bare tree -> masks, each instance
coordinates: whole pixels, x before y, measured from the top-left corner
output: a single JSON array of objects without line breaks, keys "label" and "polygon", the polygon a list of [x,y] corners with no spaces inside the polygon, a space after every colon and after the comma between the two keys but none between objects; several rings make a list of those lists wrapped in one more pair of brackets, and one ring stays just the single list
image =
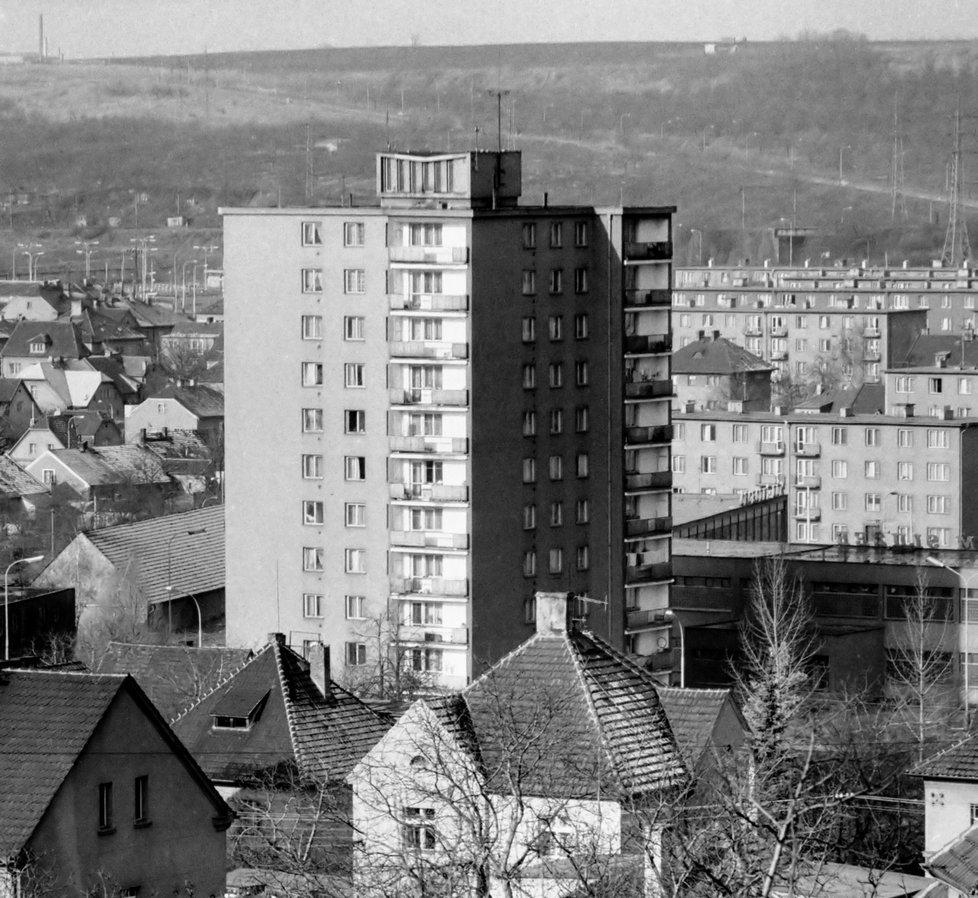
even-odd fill
[{"label": "bare tree", "polygon": [[412,700],[423,690],[431,691],[431,686],[422,673],[413,670],[410,664],[410,650],[404,645],[402,620],[397,608],[389,608],[364,620],[354,634],[367,645],[368,662],[364,665],[346,668],[344,683],[351,691],[365,697],[386,699],[398,704]]}]

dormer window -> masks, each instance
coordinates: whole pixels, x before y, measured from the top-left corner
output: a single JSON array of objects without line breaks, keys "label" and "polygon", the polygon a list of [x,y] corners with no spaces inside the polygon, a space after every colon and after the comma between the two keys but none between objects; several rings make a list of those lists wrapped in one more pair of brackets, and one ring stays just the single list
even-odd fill
[{"label": "dormer window", "polygon": [[47,348],[47,342],[42,336],[41,338],[37,338],[31,341],[29,345],[29,350],[31,354],[44,354]]},{"label": "dormer window", "polygon": [[249,731],[258,719],[269,695],[269,690],[260,691],[246,686],[232,689],[219,700],[211,715],[213,730],[228,730]]}]

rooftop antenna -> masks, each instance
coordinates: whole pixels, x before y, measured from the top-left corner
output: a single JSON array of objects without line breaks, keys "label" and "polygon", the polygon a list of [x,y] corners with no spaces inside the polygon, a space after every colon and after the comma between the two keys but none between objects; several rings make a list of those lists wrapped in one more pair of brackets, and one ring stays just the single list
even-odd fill
[{"label": "rooftop antenna", "polygon": [[511,91],[509,90],[496,89],[487,91],[491,96],[495,96],[497,100],[497,147],[500,154],[503,148],[502,144],[501,113],[502,97],[510,95]]},{"label": "rooftop antenna", "polygon": [[954,147],[950,164],[949,177],[949,201],[948,223],[941,258],[942,265],[961,266],[971,255],[971,249],[964,212],[961,205],[962,167],[961,134],[961,111],[959,98],[955,116]]},{"label": "rooftop antenna", "polygon": [[906,204],[905,191],[904,154],[898,108],[898,95],[894,97],[894,139],[891,163],[891,221],[896,221],[898,213],[902,219],[906,219],[908,215]]}]

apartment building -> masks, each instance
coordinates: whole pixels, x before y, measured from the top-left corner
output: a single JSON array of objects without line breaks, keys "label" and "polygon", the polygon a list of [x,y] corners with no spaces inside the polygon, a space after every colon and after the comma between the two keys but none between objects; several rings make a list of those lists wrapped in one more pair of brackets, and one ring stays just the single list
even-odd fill
[{"label": "apartment building", "polygon": [[854,414],[844,408],[840,414],[695,412],[674,415],[675,451],[673,457],[674,489],[685,492],[747,493],[759,487],[782,489],[788,495],[789,540],[801,543],[832,543],[925,545],[936,548],[965,546],[978,532],[978,510],[969,499],[978,483],[978,435],[968,421],[947,417],[917,417],[906,407],[904,417]]},{"label": "apartment building", "polygon": [[916,340],[902,363],[884,371],[884,380],[887,399],[887,411],[891,414],[903,414],[907,406],[918,415],[965,418],[978,414],[978,402],[974,398],[978,393],[978,345],[972,332],[966,331],[960,335],[930,334],[922,335]]},{"label": "apartment building", "polygon": [[673,400],[673,409],[734,408],[741,411],[768,411],[771,405],[771,375],[776,369],[735,343],[720,336],[717,331],[707,335],[701,331],[699,339],[675,350],[672,359],[672,371],[675,394]]},{"label": "apartment building", "polygon": [[589,627],[618,648],[650,653],[664,625],[653,612],[667,607],[670,570],[670,319],[672,207],[520,206],[520,153],[468,151],[443,154],[381,153],[377,163],[378,206],[224,210],[226,320],[227,606],[228,643],[258,645],[270,631],[284,632],[293,648],[324,641],[352,676],[370,671],[387,652],[436,684],[455,687],[533,634],[536,591],[573,591]]}]

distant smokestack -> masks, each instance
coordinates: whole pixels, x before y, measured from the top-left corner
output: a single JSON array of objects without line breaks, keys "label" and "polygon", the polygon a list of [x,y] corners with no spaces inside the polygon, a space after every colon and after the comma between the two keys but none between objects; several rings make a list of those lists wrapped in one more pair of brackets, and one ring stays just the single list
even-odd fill
[{"label": "distant smokestack", "polygon": [[43,14],[39,14],[39,37],[38,54],[39,58],[43,60],[45,57],[45,49],[44,26]]}]

